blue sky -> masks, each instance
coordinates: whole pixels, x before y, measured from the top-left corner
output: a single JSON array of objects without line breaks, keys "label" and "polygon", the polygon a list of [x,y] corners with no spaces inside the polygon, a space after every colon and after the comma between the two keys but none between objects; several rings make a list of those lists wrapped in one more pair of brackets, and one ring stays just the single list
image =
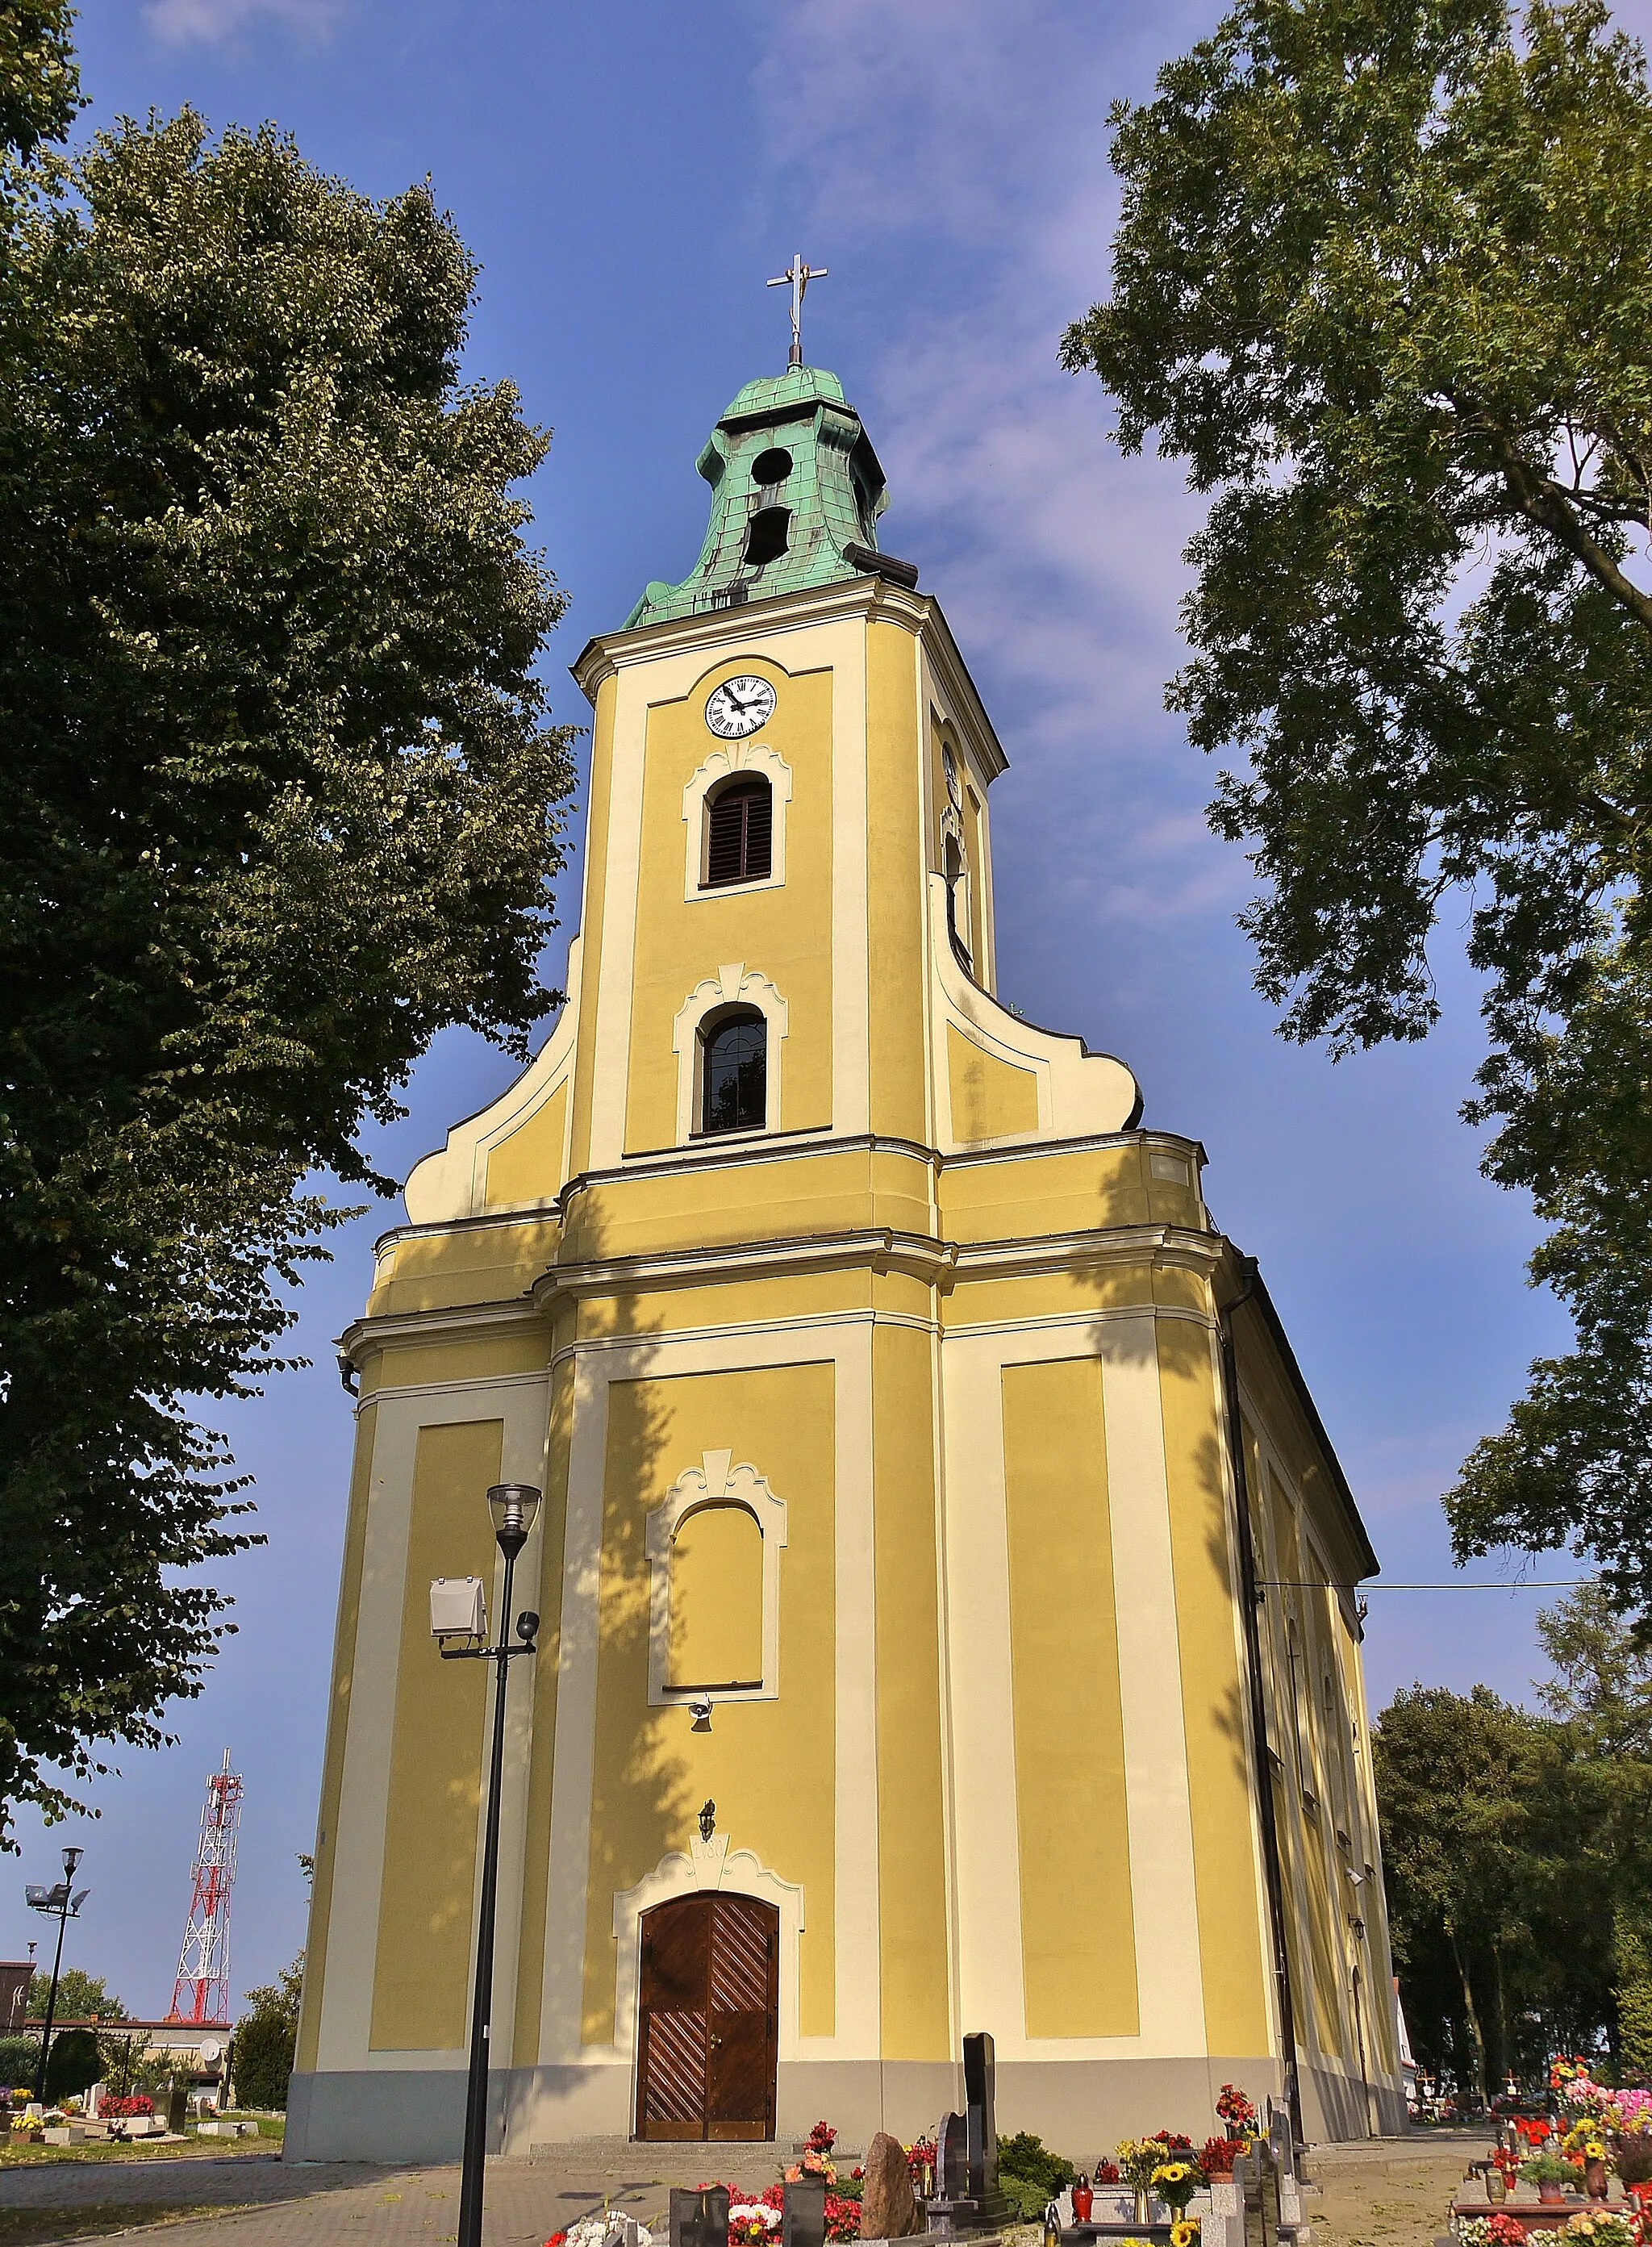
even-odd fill
[{"label": "blue sky", "polygon": [[[993,796],[1001,992],[1032,1017],[1124,1055],[1145,1087],[1147,1122],[1201,1138],[1217,1221],[1261,1262],[1391,1580],[1451,1574],[1439,1498],[1469,1444],[1499,1422],[1532,1356],[1565,1341],[1556,1308],[1524,1285],[1531,1212],[1478,1178],[1476,1141],[1456,1117],[1480,1049],[1475,995],[1449,928],[1437,955],[1446,1023],[1425,1047],[1331,1062],[1277,1039],[1233,919],[1249,886],[1242,854],[1211,838],[1201,814],[1214,774],[1162,709],[1194,509],[1171,467],[1116,455],[1100,388],[1056,367],[1061,329],[1103,290],[1115,196],[1106,162],[1105,109],[1215,21],[1216,6],[1093,0],[834,0],[831,7],[640,0],[89,0],[79,29],[92,126],[190,101],[215,125],[276,119],[314,162],[381,196],[427,173],[484,267],[469,355],[475,374],[511,377],[556,441],[532,488],[537,533],[573,604],[544,660],[561,716],[585,714],[565,669],[588,635],[618,625],[649,577],[679,578],[697,552],[706,503],[692,464],[711,422],[742,382],[785,363],[782,293],[763,288],[798,247],[830,273],[808,299],[808,356],[839,372],[880,450],[892,493],[879,535],[941,599],[1012,760]],[[365,1292],[372,1237],[397,1219],[390,1205],[336,1237],[337,1261],[306,1287],[297,1343],[314,1357],[229,1423],[270,1542],[230,1572],[238,1628],[203,1698],[177,1712],[178,1748],[120,1761],[97,1794],[103,1817],[46,1834],[25,1820],[23,1861],[0,1886],[0,1952],[15,1957],[33,1931],[20,1888],[51,1870],[60,1841],[82,1840],[92,1898],[69,1952],[147,2013],[169,2002],[203,1778],[229,1744],[248,1784],[234,1938],[236,1993],[271,1975],[301,1943],[305,1895],[295,1857],[311,1842],[352,1422],[330,1348]],[[1521,1693],[1536,1669],[1532,1592],[1374,1593],[1367,1653],[1374,1706],[1412,1678]],[[405,1123],[377,1137],[379,1158],[399,1173],[513,1073],[481,1040],[454,1033],[420,1068]],[[563,936],[577,918],[577,866],[563,887]],[[1618,13],[1642,31],[1651,0]]]}]

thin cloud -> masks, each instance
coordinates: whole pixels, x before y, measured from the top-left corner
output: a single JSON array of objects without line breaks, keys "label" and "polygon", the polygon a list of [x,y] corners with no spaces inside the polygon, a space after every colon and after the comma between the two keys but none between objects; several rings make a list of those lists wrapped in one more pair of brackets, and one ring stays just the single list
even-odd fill
[{"label": "thin cloud", "polygon": [[170,44],[203,44],[219,45],[262,22],[279,23],[309,41],[323,38],[331,31],[343,11],[346,0],[151,0],[142,11],[147,26],[158,37]]}]

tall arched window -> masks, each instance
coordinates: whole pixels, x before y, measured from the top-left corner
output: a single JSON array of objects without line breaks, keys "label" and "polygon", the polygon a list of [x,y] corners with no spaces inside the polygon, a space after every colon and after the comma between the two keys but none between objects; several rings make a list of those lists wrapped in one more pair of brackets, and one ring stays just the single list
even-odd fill
[{"label": "tall arched window", "polygon": [[728,782],[707,802],[704,888],[768,878],[771,870],[773,811],[771,789],[767,778],[746,775]]},{"label": "tall arched window", "polygon": [[706,1133],[763,1129],[767,1120],[767,1024],[762,1015],[748,1008],[720,1016],[704,1033],[702,1070],[702,1130]]}]

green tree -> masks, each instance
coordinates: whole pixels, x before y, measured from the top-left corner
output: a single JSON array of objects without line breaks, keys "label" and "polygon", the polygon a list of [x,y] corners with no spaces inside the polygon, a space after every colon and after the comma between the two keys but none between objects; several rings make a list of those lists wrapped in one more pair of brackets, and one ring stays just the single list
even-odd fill
[{"label": "green tree", "polygon": [[1608,1851],[1613,1865],[1613,1975],[1615,2015],[1614,2042],[1618,2065],[1629,2080],[1652,2081],[1652,1954],[1644,1932],[1652,1917],[1652,1874],[1646,1863],[1644,1838],[1652,1812],[1652,1645],[1624,1622],[1599,1584],[1579,1587],[1537,1615],[1539,1636],[1555,1674],[1537,1685],[1545,1705],[1583,1738],[1610,1774],[1594,1831],[1594,1846]]},{"label": "green tree", "polygon": [[1509,1706],[1482,1685],[1467,1697],[1420,1684],[1398,1694],[1373,1730],[1386,1886],[1396,1960],[1413,2036],[1436,2066],[1449,2065],[1461,2090],[1488,2098],[1510,2069],[1540,2069],[1546,2046],[1530,2039],[1526,2015],[1536,2011],[1557,2041],[1588,2039],[1611,2018],[1613,1857],[1595,1842],[1608,1775],[1569,1725]]},{"label": "green tree", "polygon": [[1459,1557],[1505,1544],[1594,1554],[1619,1604],[1652,1606],[1652,925],[1643,873],[1652,837],[1652,571],[1646,549],[1652,477],[1652,108],[1642,55],[1596,0],[1538,0],[1518,17],[1504,0],[1240,0],[1210,38],[1162,70],[1153,101],[1114,109],[1112,160],[1124,185],[1109,297],[1067,332],[1065,364],[1096,370],[1117,402],[1118,442],[1180,457],[1211,510],[1190,551],[1198,576],[1184,615],[1192,657],[1169,692],[1200,748],[1241,751],[1246,769],[1223,776],[1212,815],[1219,833],[1247,842],[1265,889],[1243,918],[1287,1035],[1348,1048],[1426,1034],[1438,1013],[1427,946],[1445,893],[1465,889],[1491,1043],[1470,1117],[1498,1126],[1485,1158],[1492,1178],[1530,1191],[1550,1229],[1532,1265],[1573,1314],[1576,1350],[1537,1363],[1505,1430],[1476,1447],[1448,1504]]},{"label": "green tree", "polygon": [[301,1997],[304,1960],[302,1952],[290,1966],[280,1971],[276,1983],[248,1991],[249,2011],[236,2027],[231,2059],[236,2098],[242,2106],[262,2110],[284,2110],[294,2062]]},{"label": "green tree", "polygon": [[[125,2020],[128,2011],[122,2001],[109,1991],[104,1977],[93,1976],[77,1967],[63,1969],[58,1979],[55,2018],[63,2020]],[[47,2011],[51,1978],[47,1970],[37,1968],[29,1989],[28,2018],[43,2020]]]},{"label": "green tree", "polygon": [[53,2106],[70,2097],[82,2094],[101,2078],[104,2069],[104,2058],[98,2036],[88,2029],[72,2029],[53,2035],[47,2060],[45,2101]]},{"label": "green tree", "polygon": [[154,1744],[167,1700],[195,1694],[223,1624],[216,1566],[250,1541],[225,1449],[181,1400],[242,1396],[275,1366],[289,1289],[338,1215],[301,1182],[319,1172],[390,1192],[358,1148],[363,1122],[392,1117],[412,1063],[445,1025],[466,1023],[518,1052],[556,997],[537,983],[572,761],[532,666],[563,599],[522,536],[526,504],[511,492],[545,452],[510,386],[461,379],[474,263],[424,186],[378,203],[311,168],[273,127],[212,138],[193,113],[101,133],[70,164],[38,142],[65,133],[77,101],[62,10],[24,9],[0,32],[0,128],[11,131],[10,195],[0,197],[0,727],[7,744],[7,807],[0,845],[0,1803],[71,1804],[47,1769],[86,1775],[102,1740]]}]

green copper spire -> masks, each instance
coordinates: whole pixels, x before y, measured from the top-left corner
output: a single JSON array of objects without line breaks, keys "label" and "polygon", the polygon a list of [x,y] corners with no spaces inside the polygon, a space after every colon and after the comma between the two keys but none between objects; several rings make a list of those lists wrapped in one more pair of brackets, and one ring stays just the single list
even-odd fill
[{"label": "green copper spire", "polygon": [[695,465],[713,488],[712,509],[702,551],[692,572],[677,585],[653,580],[626,620],[627,629],[870,573],[915,584],[916,570],[877,553],[875,524],[887,500],[883,472],[857,413],[846,404],[839,379],[825,370],[794,365],[782,376],[761,378],[744,386],[716,425]]}]

